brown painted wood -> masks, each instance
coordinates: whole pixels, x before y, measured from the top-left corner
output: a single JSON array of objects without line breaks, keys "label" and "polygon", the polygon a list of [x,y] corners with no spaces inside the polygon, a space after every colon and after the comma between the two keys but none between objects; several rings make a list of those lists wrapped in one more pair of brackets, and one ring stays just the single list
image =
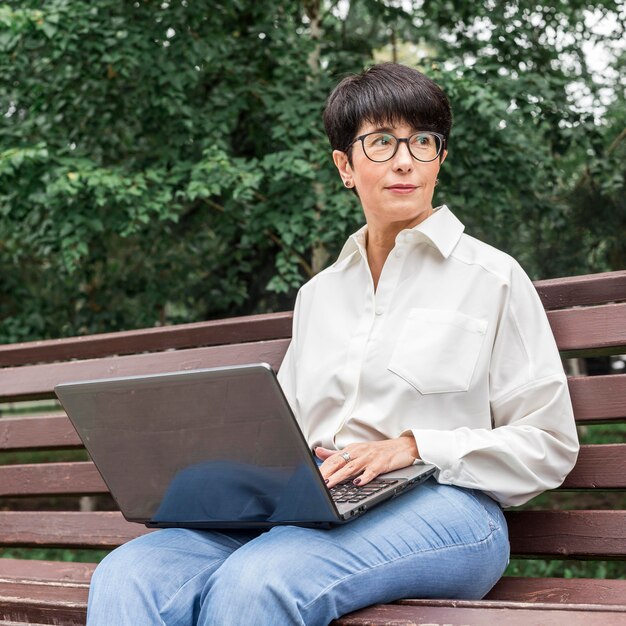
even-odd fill
[{"label": "brown painted wood", "polygon": [[[571,377],[568,381],[577,422],[582,423],[592,423],[613,421],[626,419],[626,374],[586,377],[585,376]],[[69,448],[81,446],[81,441],[66,416],[56,415],[8,417],[0,419],[0,450],[48,448]]]},{"label": "brown painted wood", "polygon": [[[0,380],[0,401],[35,399],[52,397],[52,390],[55,384],[66,381],[147,373],[155,373],[229,364],[245,363],[257,360],[265,360],[278,369],[290,340],[280,339],[252,344],[241,344],[181,350],[155,354],[146,354],[20,367],[4,368]],[[586,309],[550,312],[551,322],[561,349],[568,350],[626,345],[626,304],[608,305]]]},{"label": "brown painted wood", "polygon": [[[108,493],[108,489],[94,465],[90,462],[58,462],[0,466],[0,497],[15,496],[89,494]],[[612,489],[626,489],[626,444],[582,445],[576,466],[563,485],[563,489],[584,489],[589,488]]]},{"label": "brown painted wood", "polygon": [[[603,422],[626,419],[626,374],[586,377],[587,376],[569,377],[568,382],[577,421],[581,423]],[[0,419],[0,450],[36,448],[68,448],[80,446],[81,442],[69,420],[63,415],[56,414],[52,415],[8,417]]]},{"label": "brown painted wood", "polygon": [[617,558],[624,559],[626,555],[626,511],[610,511],[606,510],[594,511],[521,511],[511,510],[505,512],[508,525],[511,544],[511,553],[516,556],[570,558]]},{"label": "brown painted wood", "polygon": [[78,359],[86,359],[146,352],[240,343],[287,338],[291,338],[292,311],[230,318],[219,320],[178,325],[49,340],[0,345],[0,367]]},{"label": "brown painted wood", "polygon": [[277,370],[289,343],[288,339],[281,339],[248,344],[241,344],[172,351],[154,354],[146,354],[29,366],[2,369],[0,379],[0,401],[35,399],[53,397],[53,388],[58,383],[129,375],[152,374],[255,362],[267,362]]},{"label": "brown painted wood", "polygon": [[[484,599],[495,601],[509,601],[535,603],[559,603],[616,605],[623,604],[626,598],[626,580],[541,578],[517,577],[508,576],[501,579]],[[87,563],[10,559],[0,559],[0,580],[89,583],[96,564]]]},{"label": "brown painted wood", "polygon": [[86,617],[86,608],[88,592],[88,585],[63,583],[58,585],[42,583],[34,584],[4,582],[0,582],[0,619],[17,622],[74,625],[84,625]]},{"label": "brown painted wood", "polygon": [[[509,526],[512,554],[519,556],[553,556],[559,558],[626,558],[626,511],[507,511],[506,515]],[[126,522],[118,512],[96,512],[90,513],[68,512],[46,512],[44,516],[38,512],[0,511],[0,526],[3,530],[0,536],[0,543],[6,545],[40,545],[76,547],[111,548],[148,531],[143,525]]]},{"label": "brown painted wood", "polygon": [[47,561],[32,559],[22,559],[0,558],[0,580],[25,581],[53,582],[58,583],[68,582],[88,584],[95,568],[96,563],[88,563],[53,561]]},{"label": "brown painted wood", "polygon": [[477,604],[460,601],[454,602],[455,606],[433,606],[437,601],[409,604],[377,605],[358,611],[331,622],[332,626],[458,626],[492,626],[499,624],[510,626],[527,626],[531,625],[554,626],[624,626],[626,613],[618,609],[612,610],[608,608],[585,605],[579,606],[547,605],[542,606],[520,605],[490,606],[483,602]]},{"label": "brown painted wood", "polygon": [[[74,359],[85,359],[106,356],[130,354],[147,351],[157,351],[285,338],[291,337],[292,311],[241,317],[210,321],[127,331],[5,345],[0,347],[0,367]],[[626,270],[595,274],[536,281],[535,285],[546,310],[574,306],[600,304],[613,301],[626,300]]]},{"label": "brown painted wood", "polygon": [[556,578],[537,578],[508,576],[502,578],[486,596],[485,600],[542,603],[556,603],[618,605],[624,604],[626,600],[626,580],[589,579],[577,578],[572,579]]},{"label": "brown painted wood", "polygon": [[626,489],[626,444],[605,444],[603,445],[585,445],[581,447],[576,465],[563,483],[562,488],[571,489],[595,488],[602,489]]},{"label": "brown painted wood", "polygon": [[[599,423],[626,419],[626,374],[586,377],[585,376],[571,377],[568,381],[577,422],[582,423]],[[57,415],[7,417],[0,419],[0,450],[51,448],[69,448],[81,446],[81,442],[67,416]]]},{"label": "brown painted wood", "polygon": [[8,417],[0,419],[0,450],[11,450],[41,448],[72,448],[82,446],[82,443],[71,423],[65,415],[42,415],[44,416]]},{"label": "brown painted wood", "polygon": [[592,349],[601,349],[616,348],[626,346],[626,303],[621,303],[582,308],[567,309],[546,312],[559,349],[564,352],[579,352]]},{"label": "brown painted wood", "polygon": [[0,496],[53,495],[85,494],[108,493],[108,489],[97,470],[92,462],[59,462],[55,463],[47,463],[0,466]]},{"label": "brown painted wood", "polygon": [[626,300],[626,270],[536,281],[535,286],[544,306],[547,310],[563,308],[574,306],[584,306],[601,304],[610,302]]},{"label": "brown painted wood", "polygon": [[13,511],[0,511],[0,545],[65,547],[111,549],[131,539],[151,531],[141,524],[125,521],[120,512],[56,512],[48,511],[43,514],[39,512]]},{"label": "brown painted wood", "polygon": [[569,388],[575,415],[577,422],[584,423],[605,422],[626,419],[626,374],[594,376],[577,376],[568,378]]}]

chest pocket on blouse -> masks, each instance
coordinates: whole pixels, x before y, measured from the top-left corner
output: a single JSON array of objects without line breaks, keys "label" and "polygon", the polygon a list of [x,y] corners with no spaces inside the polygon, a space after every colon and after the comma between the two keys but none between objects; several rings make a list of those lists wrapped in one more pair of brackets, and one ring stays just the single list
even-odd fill
[{"label": "chest pocket on blouse", "polygon": [[455,311],[416,308],[410,310],[408,317],[398,337],[389,363],[388,369],[405,380],[423,394],[468,391],[487,329],[487,321],[465,315]]}]

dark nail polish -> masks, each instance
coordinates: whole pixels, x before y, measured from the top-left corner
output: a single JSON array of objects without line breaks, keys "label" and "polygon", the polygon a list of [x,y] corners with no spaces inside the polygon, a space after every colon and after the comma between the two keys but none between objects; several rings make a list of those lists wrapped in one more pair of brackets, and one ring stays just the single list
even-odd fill
[{"label": "dark nail polish", "polygon": [[324,483],[325,481],[326,485],[329,481],[329,479],[325,479]]},{"label": "dark nail polish", "polygon": [[361,478],[356,478],[353,482],[353,484],[358,485],[360,484],[361,480]]}]

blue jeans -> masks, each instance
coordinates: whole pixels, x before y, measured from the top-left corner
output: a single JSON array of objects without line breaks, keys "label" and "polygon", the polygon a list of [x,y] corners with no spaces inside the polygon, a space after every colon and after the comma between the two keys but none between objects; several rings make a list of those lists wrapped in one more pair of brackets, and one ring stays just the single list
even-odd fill
[{"label": "blue jeans", "polygon": [[284,526],[265,531],[199,531],[179,529],[160,530],[127,543],[108,555],[94,572],[89,597],[87,626],[215,625],[222,626],[325,625],[338,616],[375,603],[386,603],[403,597],[481,599],[500,578],[508,562],[509,548],[506,524],[499,505],[480,492],[436,483],[432,478],[410,492],[380,506],[348,524],[326,530]]}]

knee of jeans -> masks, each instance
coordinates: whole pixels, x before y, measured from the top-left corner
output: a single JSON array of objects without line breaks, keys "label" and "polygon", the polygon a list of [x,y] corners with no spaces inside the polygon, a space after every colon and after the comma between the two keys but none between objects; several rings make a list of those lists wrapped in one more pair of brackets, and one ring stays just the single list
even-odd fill
[{"label": "knee of jeans", "polygon": [[291,596],[288,583],[283,576],[277,575],[268,564],[247,562],[241,563],[231,557],[209,579],[203,593],[203,600],[207,597],[213,606],[226,606],[243,602],[251,609],[256,605],[258,610],[263,606],[278,602],[284,604]]},{"label": "knee of jeans", "polygon": [[106,590],[106,594],[115,594],[119,591],[128,590],[130,585],[143,581],[149,582],[148,568],[146,568],[145,551],[141,549],[131,541],[121,546],[110,553],[99,563],[94,572],[91,581],[91,589],[92,593]]}]

